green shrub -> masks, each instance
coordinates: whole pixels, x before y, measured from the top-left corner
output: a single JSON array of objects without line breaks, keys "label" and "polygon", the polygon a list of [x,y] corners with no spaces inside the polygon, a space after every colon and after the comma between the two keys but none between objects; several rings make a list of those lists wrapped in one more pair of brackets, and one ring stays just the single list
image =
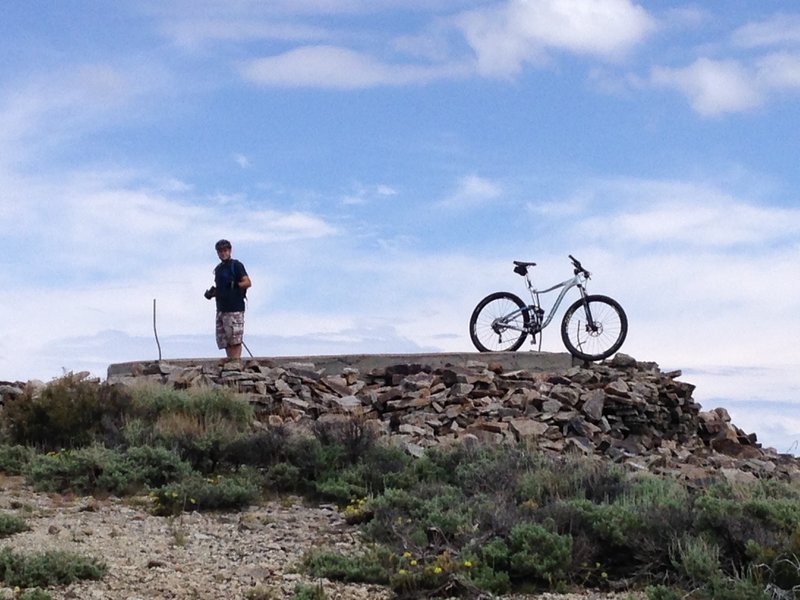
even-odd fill
[{"label": "green shrub", "polygon": [[8,475],[22,475],[28,463],[34,454],[34,451],[29,447],[21,445],[8,445],[4,444],[0,446],[0,471]]},{"label": "green shrub", "polygon": [[100,494],[105,493],[121,495],[137,492],[147,487],[157,487],[181,479],[190,473],[191,468],[176,455],[163,448],[135,447],[122,452],[98,446],[37,455],[29,462],[25,475],[38,491],[59,492],[71,491],[78,494]]},{"label": "green shrub", "polygon": [[366,451],[358,464],[361,479],[369,494],[380,494],[388,487],[398,488],[413,486],[413,480],[409,473],[411,464],[413,460],[403,449],[393,446],[389,446],[381,443],[377,443]]},{"label": "green shrub", "polygon": [[172,482],[181,480],[191,473],[191,465],[181,459],[175,452],[159,447],[140,446],[128,448],[124,454],[124,462],[132,473],[135,482],[147,487],[160,487]]},{"label": "green shrub", "polygon": [[377,546],[359,555],[350,556],[326,549],[314,551],[306,555],[303,561],[303,566],[311,575],[335,580],[358,583],[369,583],[385,585],[389,583],[390,577],[397,565],[397,558],[385,548]]},{"label": "green shrub", "polygon": [[479,565],[471,570],[468,577],[477,588],[498,595],[503,595],[508,593],[511,588],[511,583],[510,578],[507,572],[502,570],[496,570],[486,565]]},{"label": "green shrub", "polygon": [[327,596],[324,591],[321,584],[311,584],[297,583],[295,586],[291,600],[325,600]]},{"label": "green shrub", "polygon": [[83,376],[70,373],[63,377],[52,381],[39,391],[29,387],[21,394],[9,399],[5,404],[2,414],[3,423],[12,443],[35,446],[48,450],[79,447],[118,436],[125,414],[130,406],[131,398],[124,388],[101,383]]},{"label": "green shrub", "polygon": [[572,541],[571,537],[557,534],[536,523],[522,523],[517,525],[512,529],[508,539],[509,555],[509,570],[512,578],[527,579],[531,578],[540,582],[552,585],[564,579],[571,561]]},{"label": "green shrub", "polygon": [[610,502],[626,489],[625,474],[620,466],[580,457],[568,457],[548,458],[540,456],[535,458],[526,472],[520,474],[514,493],[519,503],[527,503],[534,506],[539,506],[561,500],[588,499],[594,502]]},{"label": "green shrub", "polygon": [[721,576],[720,561],[720,551],[717,545],[701,537],[692,537],[685,534],[683,537],[675,540],[671,549],[673,564],[678,573],[685,582],[692,586],[704,585]]},{"label": "green shrub", "polygon": [[277,492],[295,492],[302,491],[304,485],[301,479],[300,470],[298,467],[287,463],[278,463],[267,470],[265,477],[265,486]]},{"label": "green shrub", "polygon": [[159,384],[145,383],[132,387],[132,416],[142,419],[148,423],[155,423],[162,415],[177,414],[199,418],[204,424],[222,421],[237,425],[241,431],[247,428],[254,418],[254,411],[250,403],[227,388],[195,388],[180,390]]},{"label": "green shrub", "polygon": [[348,465],[344,448],[337,444],[325,445],[317,438],[298,434],[289,439],[286,448],[286,461],[299,469],[300,477],[306,489],[314,491],[316,482],[322,480],[335,474]]},{"label": "green shrub", "polygon": [[339,504],[346,504],[350,499],[363,497],[367,495],[367,488],[357,483],[351,483],[353,471],[344,471],[338,476],[333,476],[320,481],[315,484],[316,493],[320,498],[333,501]]},{"label": "green shrub", "polygon": [[676,479],[648,474],[639,474],[634,478],[629,479],[625,488],[613,502],[629,508],[644,509],[654,508],[663,509],[688,510],[692,503],[686,486]]},{"label": "green shrub", "polygon": [[56,492],[70,491],[82,495],[100,492],[113,492],[121,487],[126,488],[123,474],[124,462],[120,453],[100,446],[92,446],[85,448],[37,455],[29,462],[25,475],[37,491]]},{"label": "green shrub", "polygon": [[503,446],[486,446],[464,451],[463,460],[456,465],[452,477],[452,483],[471,495],[494,492],[507,489],[512,486],[519,476],[528,466],[527,454],[515,448],[510,448]]},{"label": "green shrub", "polygon": [[222,448],[222,462],[232,466],[246,465],[256,467],[266,467],[274,465],[283,460],[284,452],[289,436],[288,430],[283,427],[272,427],[267,430],[248,435],[241,435],[230,441]]},{"label": "green shrub", "polygon": [[18,600],[52,600],[52,596],[48,592],[37,587],[32,589],[27,589],[21,592],[18,597]]},{"label": "green shrub", "polygon": [[154,503],[153,512],[159,515],[172,515],[194,510],[233,510],[242,508],[251,504],[260,496],[262,479],[260,474],[249,469],[244,469],[231,475],[219,475],[207,478],[194,474],[178,482],[172,483],[153,490],[151,494]]},{"label": "green shrub", "polygon": [[338,446],[342,448],[347,463],[352,464],[356,462],[375,445],[377,437],[375,430],[367,426],[362,419],[354,418],[348,418],[343,420],[323,421],[315,421],[312,426],[312,432],[323,446]]},{"label": "green shrub", "polygon": [[663,585],[647,586],[645,590],[647,596],[647,600],[681,600],[684,596],[673,589]]},{"label": "green shrub", "polygon": [[772,600],[773,596],[767,591],[762,583],[758,583],[746,578],[734,577],[719,577],[708,582],[705,588],[699,590],[698,597],[710,600]]},{"label": "green shrub", "polygon": [[73,553],[61,551],[47,551],[42,553],[27,555],[14,553],[9,547],[5,547],[0,550],[0,579],[9,587],[32,588],[39,587],[43,588],[59,585],[67,585],[76,581],[87,579],[96,580],[102,578],[107,570],[105,564],[94,559],[80,556]]},{"label": "green shrub", "polygon": [[7,537],[20,532],[29,530],[30,528],[24,519],[12,514],[4,512],[0,512],[0,537]]},{"label": "green shrub", "polygon": [[254,413],[249,402],[225,388],[180,390],[157,384],[147,383],[132,388],[132,401],[121,436],[129,446],[157,445],[173,450],[196,469],[211,474],[225,458],[229,446],[234,446],[247,437]]},{"label": "green shrub", "polygon": [[496,571],[508,571],[510,567],[510,550],[508,545],[502,538],[496,537],[491,540],[479,548],[479,554],[481,563],[486,565]]},{"label": "green shrub", "polygon": [[215,472],[223,458],[226,446],[239,437],[238,425],[218,418],[205,418],[196,415],[180,413],[168,413],[160,416],[155,425],[155,443],[170,449],[192,465],[193,469],[207,474]]}]

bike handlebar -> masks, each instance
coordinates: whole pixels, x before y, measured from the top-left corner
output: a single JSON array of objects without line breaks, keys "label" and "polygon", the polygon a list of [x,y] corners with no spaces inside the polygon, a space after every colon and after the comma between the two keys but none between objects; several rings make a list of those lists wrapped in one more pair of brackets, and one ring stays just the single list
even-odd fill
[{"label": "bike handlebar", "polygon": [[582,273],[588,278],[590,277],[590,273],[585,269],[577,259],[570,254],[568,256],[571,260],[573,264],[575,274]]}]

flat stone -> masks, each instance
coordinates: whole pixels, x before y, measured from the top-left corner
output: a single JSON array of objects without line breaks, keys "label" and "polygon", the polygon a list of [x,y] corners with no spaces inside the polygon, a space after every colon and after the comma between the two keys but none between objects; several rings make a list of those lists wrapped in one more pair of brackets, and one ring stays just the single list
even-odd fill
[{"label": "flat stone", "polygon": [[350,395],[348,396],[334,398],[330,401],[334,407],[349,413],[358,413],[363,412],[363,405],[358,397]]},{"label": "flat stone", "polygon": [[538,438],[546,432],[549,426],[545,423],[531,419],[520,418],[510,420],[508,423],[510,429],[514,434],[518,441],[529,440],[533,438]]},{"label": "flat stone", "polygon": [[594,421],[598,421],[602,418],[605,401],[605,392],[600,389],[596,389],[590,391],[583,396],[583,404],[581,410],[585,415]]}]

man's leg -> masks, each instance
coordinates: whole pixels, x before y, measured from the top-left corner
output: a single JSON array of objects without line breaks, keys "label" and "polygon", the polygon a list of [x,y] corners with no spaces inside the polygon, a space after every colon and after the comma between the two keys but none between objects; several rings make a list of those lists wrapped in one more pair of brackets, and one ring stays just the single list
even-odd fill
[{"label": "man's leg", "polygon": [[241,357],[244,326],[244,312],[236,312],[227,314],[229,320],[230,334],[226,347],[226,353],[227,357],[237,359]]}]

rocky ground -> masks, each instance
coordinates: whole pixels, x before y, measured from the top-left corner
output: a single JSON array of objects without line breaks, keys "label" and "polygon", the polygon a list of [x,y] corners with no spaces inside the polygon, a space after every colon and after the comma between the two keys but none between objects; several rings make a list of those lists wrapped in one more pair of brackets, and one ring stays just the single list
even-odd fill
[{"label": "rocky ground", "polygon": [[[138,600],[167,599],[205,600],[244,599],[255,586],[270,592],[266,599],[290,599],[297,582],[321,584],[328,600],[378,600],[391,598],[392,594],[384,588],[316,580],[298,572],[298,563],[309,549],[325,546],[357,552],[359,544],[358,531],[346,523],[333,506],[307,506],[298,498],[283,498],[265,502],[241,512],[220,514],[188,513],[178,517],[156,517],[147,512],[147,499],[89,498],[33,492],[20,477],[0,477],[0,510],[23,516],[32,529],[0,541],[0,545],[10,545],[16,552],[29,553],[61,549],[100,559],[108,565],[108,574],[101,581],[86,581],[49,591],[54,599]],[[584,594],[526,596],[543,600],[639,600],[644,596],[626,593],[615,595],[588,592]],[[15,591],[0,588],[0,598],[12,598]]]}]

